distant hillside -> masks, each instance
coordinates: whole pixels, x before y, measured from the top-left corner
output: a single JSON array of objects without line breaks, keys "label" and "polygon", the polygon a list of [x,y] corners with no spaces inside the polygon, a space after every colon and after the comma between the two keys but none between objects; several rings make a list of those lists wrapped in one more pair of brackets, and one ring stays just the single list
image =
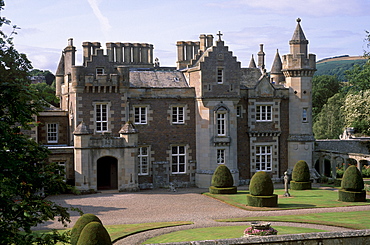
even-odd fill
[{"label": "distant hillside", "polygon": [[346,81],[344,72],[347,70],[351,69],[355,64],[359,64],[359,65],[363,64],[368,60],[360,56],[352,56],[344,55],[342,56],[338,56],[330,58],[323,59],[318,61],[316,65],[317,69],[316,73],[315,71],[315,76],[322,75],[336,75],[340,81]]}]

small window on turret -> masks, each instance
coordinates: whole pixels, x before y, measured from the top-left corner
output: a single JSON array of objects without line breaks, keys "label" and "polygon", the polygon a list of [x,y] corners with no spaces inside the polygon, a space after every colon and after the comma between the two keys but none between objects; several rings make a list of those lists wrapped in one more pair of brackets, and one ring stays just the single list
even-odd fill
[{"label": "small window on turret", "polygon": [[302,113],[302,121],[304,122],[308,122],[307,113],[307,108],[303,108]]},{"label": "small window on turret", "polygon": [[96,75],[104,75],[104,73],[105,75],[104,68],[96,68]]}]

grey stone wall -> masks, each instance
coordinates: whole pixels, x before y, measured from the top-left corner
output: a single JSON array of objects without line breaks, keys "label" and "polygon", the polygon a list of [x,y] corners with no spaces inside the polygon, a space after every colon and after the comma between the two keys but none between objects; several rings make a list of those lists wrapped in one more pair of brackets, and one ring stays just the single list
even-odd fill
[{"label": "grey stone wall", "polygon": [[316,140],[315,145],[315,150],[323,150],[336,151],[340,153],[356,153],[369,154],[370,152],[369,150],[370,142],[369,140]]},{"label": "grey stone wall", "polygon": [[315,244],[322,245],[335,245],[342,244],[363,245],[370,244],[370,230],[353,230],[355,231],[335,232],[305,233],[303,234],[279,235],[275,236],[261,236],[241,238],[231,239],[210,240],[204,241],[181,242],[175,243],[162,243],[162,245],[229,245],[240,245],[244,244],[255,245],[257,244],[294,245],[298,244],[303,245],[311,245]]}]

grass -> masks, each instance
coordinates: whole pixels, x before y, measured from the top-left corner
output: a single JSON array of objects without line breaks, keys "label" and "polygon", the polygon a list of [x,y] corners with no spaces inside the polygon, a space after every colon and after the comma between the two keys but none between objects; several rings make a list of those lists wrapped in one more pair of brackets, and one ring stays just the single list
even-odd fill
[{"label": "grass", "polygon": [[[220,239],[239,238],[243,236],[243,232],[248,227],[244,226],[225,226],[221,227],[214,227],[183,230],[166,234],[149,239],[142,244],[161,243],[183,242],[190,241],[209,240]],[[291,234],[305,233],[316,232],[324,232],[324,230],[320,230],[316,229],[295,227],[280,226],[272,227],[278,230],[278,235]]]},{"label": "grass", "polygon": [[246,205],[246,195],[250,192],[245,190],[238,191],[238,194],[226,195],[221,195],[206,193],[203,194],[239,208],[255,211],[280,210],[310,208],[340,207],[351,206],[366,205],[370,205],[370,200],[367,200],[367,202],[344,202],[338,201],[338,192],[334,191],[315,188],[311,190],[290,190],[291,197],[285,197],[281,196],[286,192],[282,189],[276,189],[273,193],[279,195],[278,203],[278,207],[273,208],[263,207],[252,207]]},{"label": "grass", "polygon": [[[177,222],[167,222],[145,223],[133,224],[111,225],[106,225],[104,226],[108,232],[111,238],[112,242],[115,242],[125,237],[141,232],[150,230],[163,228],[176,226],[187,225],[193,224],[193,222],[181,221]],[[37,233],[47,233],[52,231],[46,230],[42,230],[40,231],[34,231]],[[67,231],[65,230],[57,230],[60,232]]]},{"label": "grass", "polygon": [[238,222],[261,221],[265,221],[274,222],[272,221],[281,222],[291,222],[306,223],[327,225],[347,228],[354,229],[370,229],[369,211],[354,211],[350,212],[334,212],[322,213],[306,214],[294,215],[272,216],[248,217],[228,219],[216,220],[222,222]]},{"label": "grass", "polygon": [[133,224],[113,225],[109,225],[105,226],[108,232],[111,237],[112,242],[114,242],[125,237],[144,231],[145,231],[162,228],[169,227],[194,224],[192,223],[194,222],[158,222],[154,223],[145,223]]}]

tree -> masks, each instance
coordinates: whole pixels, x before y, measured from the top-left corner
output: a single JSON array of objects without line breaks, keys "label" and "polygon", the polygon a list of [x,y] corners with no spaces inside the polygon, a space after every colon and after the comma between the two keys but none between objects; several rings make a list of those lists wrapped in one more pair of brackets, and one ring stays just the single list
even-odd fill
[{"label": "tree", "polygon": [[343,107],[344,118],[346,127],[354,127],[357,133],[363,134],[370,135],[370,90],[365,90],[357,93],[350,93],[346,96]]},{"label": "tree", "polygon": [[316,139],[338,139],[340,134],[343,132],[344,126],[344,120],[343,109],[342,107],[344,102],[345,96],[341,93],[336,93],[333,97],[329,98],[327,103],[323,107],[320,113],[316,117],[316,119],[313,125],[313,131]]},{"label": "tree", "polygon": [[59,97],[58,99],[55,95],[55,83],[54,83],[51,85],[49,85],[45,83],[37,83],[35,84],[31,84],[31,88],[32,87],[38,92],[40,97],[48,103],[49,103],[54,106],[57,106],[59,103]]},{"label": "tree", "polygon": [[338,80],[336,76],[326,75],[319,75],[321,76],[316,76],[313,78],[312,91],[312,104],[313,108],[312,109],[314,119],[316,115],[320,112],[322,108],[327,102],[329,98],[340,91],[341,85],[340,81]]},{"label": "tree", "polygon": [[356,65],[351,69],[346,71],[346,77],[348,81],[346,85],[346,90],[350,92],[358,92],[362,90],[366,90],[370,89],[370,61],[368,61],[362,65]]},{"label": "tree", "polygon": [[[32,66],[25,54],[18,53],[12,42],[12,36],[18,28],[13,25],[13,32],[8,36],[0,29],[0,160],[0,244],[54,244],[58,241],[68,241],[68,235],[56,233],[39,235],[32,232],[31,228],[46,221],[51,220],[57,217],[60,222],[65,225],[70,222],[69,209],[45,199],[45,196],[59,193],[69,188],[64,182],[60,174],[55,174],[61,169],[55,164],[47,162],[48,150],[22,133],[22,129],[28,129],[32,126],[33,118],[42,108],[43,102],[38,97],[34,89],[30,86],[29,71]],[[10,21],[1,16],[0,27],[10,25]],[[0,11],[4,9],[4,1],[0,0]]]}]

